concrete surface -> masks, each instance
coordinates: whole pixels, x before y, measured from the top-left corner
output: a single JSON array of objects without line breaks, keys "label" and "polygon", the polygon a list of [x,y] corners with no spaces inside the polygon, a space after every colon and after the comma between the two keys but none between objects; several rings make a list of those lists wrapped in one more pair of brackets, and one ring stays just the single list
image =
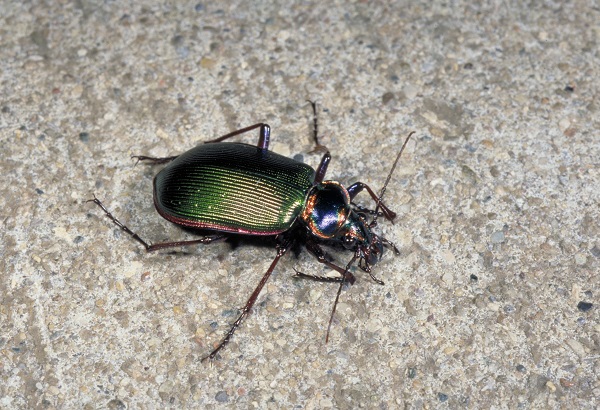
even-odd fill
[{"label": "concrete surface", "polygon": [[[316,408],[507,408],[598,408],[600,400],[600,329],[598,309],[600,252],[599,173],[600,5],[595,1],[550,2],[394,2],[226,2],[91,2],[0,2],[0,169],[4,178],[1,190],[0,287],[0,407],[5,409]],[[272,246],[222,244],[149,254],[110,223],[94,205],[84,202],[95,194],[123,221],[150,242],[194,237],[158,217],[152,206],[151,181],[158,168],[133,164],[131,154],[163,156],[184,151],[205,140],[262,120],[273,126],[273,150],[317,166],[320,155],[311,153],[309,98],[318,101],[322,139],[334,156],[327,176],[347,185],[360,179],[380,189],[402,139],[412,130],[417,132],[388,188],[386,202],[400,214],[395,224],[380,223],[381,232],[401,248],[401,256],[387,254],[374,273],[387,283],[380,287],[358,270],[356,284],[343,291],[328,345],[323,341],[337,286],[292,279],[293,267],[312,273],[327,272],[307,253],[282,259],[252,314],[212,366],[199,361],[222,336],[274,257]],[[351,255],[330,251],[343,264]]]}]

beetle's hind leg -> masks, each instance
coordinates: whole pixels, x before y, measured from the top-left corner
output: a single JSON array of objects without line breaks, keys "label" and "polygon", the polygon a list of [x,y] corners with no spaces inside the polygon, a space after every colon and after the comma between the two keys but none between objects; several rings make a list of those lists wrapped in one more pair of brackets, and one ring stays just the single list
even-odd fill
[{"label": "beetle's hind leg", "polygon": [[142,239],[139,235],[131,230],[112,215],[112,214],[104,205],[101,201],[94,196],[94,198],[85,202],[92,202],[101,208],[109,219],[122,230],[131,236],[134,240],[143,245],[148,252],[154,251],[167,248],[183,246],[188,246],[200,244],[208,244],[220,240],[225,239],[227,235],[217,234],[194,240],[167,242],[150,244]]}]

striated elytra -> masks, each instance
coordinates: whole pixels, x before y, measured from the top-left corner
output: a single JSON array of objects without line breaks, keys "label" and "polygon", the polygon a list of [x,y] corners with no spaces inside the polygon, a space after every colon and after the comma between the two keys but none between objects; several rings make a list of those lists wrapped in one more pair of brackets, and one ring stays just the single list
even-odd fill
[{"label": "striated elytra", "polygon": [[[305,164],[269,151],[270,126],[260,123],[235,131],[196,147],[178,156],[160,158],[136,156],[139,161],[156,164],[168,163],[154,178],[154,203],[159,215],[180,226],[202,230],[206,235],[199,239],[149,244],[114,217],[96,196],[90,201],[99,206],[110,220],[150,251],[173,247],[212,243],[233,234],[268,236],[275,237],[276,256],[244,306],[239,316],[221,342],[204,359],[214,359],[227,344],[250,310],[281,257],[296,243],[302,244],[319,261],[340,274],[335,278],[296,272],[295,276],[339,284],[327,331],[327,339],[343,283],[353,283],[355,279],[350,269],[355,263],[377,283],[384,284],[372,274],[371,267],[380,260],[385,246],[399,252],[391,242],[373,232],[378,215],[392,221],[396,215],[382,203],[382,197],[400,157],[412,133],[407,137],[398,154],[379,196],[366,184],[358,182],[346,188],[337,182],[323,180],[331,157],[327,149],[318,143],[316,105],[311,101],[314,117],[313,137],[318,149],[326,150],[316,170]],[[346,266],[339,266],[326,257],[321,245],[335,246],[340,245],[354,254]],[[222,141],[255,129],[259,129],[259,140],[257,146]],[[375,203],[375,209],[371,210],[356,205],[351,201],[365,189]],[[366,220],[372,214],[371,221]]]},{"label": "striated elytra", "polygon": [[289,229],[302,210],[307,195],[314,182],[315,172],[310,166],[252,145],[221,142],[197,146],[178,157],[157,174],[154,180],[154,204],[161,216],[174,223],[189,227],[255,235],[276,235]]}]

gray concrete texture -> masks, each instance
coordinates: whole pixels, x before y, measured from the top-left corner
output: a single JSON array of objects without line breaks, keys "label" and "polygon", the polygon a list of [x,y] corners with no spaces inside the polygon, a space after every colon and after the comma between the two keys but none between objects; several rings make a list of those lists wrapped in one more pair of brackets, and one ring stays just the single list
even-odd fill
[{"label": "gray concrete texture", "polygon": [[[5,182],[0,189],[0,376],[0,408],[13,409],[299,408],[303,409],[406,408],[597,408],[600,402],[599,260],[600,256],[599,171],[600,6],[597,1],[547,2],[328,2],[128,2],[58,1],[22,3],[4,0],[0,5],[0,170]],[[317,275],[329,272],[306,252],[283,257],[249,317],[217,360],[210,365],[199,360],[219,341],[275,256],[273,245],[223,243],[148,254],[87,201],[95,194],[124,222],[150,242],[195,238],[157,215],[152,202],[152,177],[161,167],[135,164],[130,155],[170,156],[235,129],[261,121],[271,124],[274,151],[316,166],[321,154],[311,152],[311,110],[305,99],[317,100],[321,139],[333,154],[327,177],[347,185],[360,180],[380,190],[402,141],[410,131],[417,131],[389,184],[385,200],[399,215],[394,225],[381,220],[376,231],[398,244],[400,256],[388,252],[373,271],[386,285],[377,285],[363,271],[353,270],[358,282],[343,289],[328,344],[324,337],[338,286],[292,278],[294,268]],[[346,264],[351,253],[328,250],[339,264]],[[372,205],[368,195],[360,195],[359,204]],[[252,144],[257,133],[239,139]]]}]

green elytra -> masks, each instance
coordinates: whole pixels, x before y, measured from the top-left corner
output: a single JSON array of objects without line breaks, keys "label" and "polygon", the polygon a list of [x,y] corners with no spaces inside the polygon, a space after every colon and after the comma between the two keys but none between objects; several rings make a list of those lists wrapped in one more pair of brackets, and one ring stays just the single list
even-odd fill
[{"label": "green elytra", "polygon": [[254,235],[275,235],[289,229],[304,207],[307,195],[314,182],[315,170],[310,166],[256,146],[240,143],[212,143],[198,146],[179,156],[158,173],[154,180],[154,198],[156,209],[166,219],[183,226]]}]

